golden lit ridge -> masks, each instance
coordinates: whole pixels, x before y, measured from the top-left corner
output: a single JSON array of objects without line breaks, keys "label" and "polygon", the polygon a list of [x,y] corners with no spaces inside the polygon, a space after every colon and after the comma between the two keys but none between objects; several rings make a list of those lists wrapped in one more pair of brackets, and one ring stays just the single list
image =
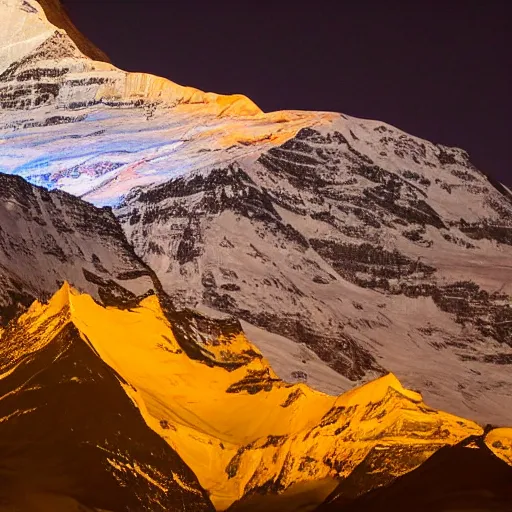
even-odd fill
[{"label": "golden lit ridge", "polygon": [[[51,341],[57,330],[72,321],[82,338],[125,381],[120,383],[139,409],[148,426],[165,439],[195,473],[218,510],[224,510],[251,490],[270,485],[278,492],[300,483],[316,482],[349,474],[364,458],[377,452],[383,461],[374,469],[396,475],[412,470],[442,446],[454,444],[471,435],[481,435],[484,431],[476,423],[427,407],[418,393],[404,389],[396,377],[391,374],[337,397],[325,395],[302,384],[291,385],[279,380],[259,351],[240,332],[228,335],[220,334],[206,344],[192,331],[189,340],[199,350],[207,351],[211,360],[206,362],[189,356],[178,341],[175,328],[162,308],[156,295],[146,298],[135,308],[128,310],[104,307],[65,284],[46,305],[37,302],[17,321],[29,332],[43,331],[32,351]],[[399,458],[392,456],[397,448],[408,451],[410,456]]]}]

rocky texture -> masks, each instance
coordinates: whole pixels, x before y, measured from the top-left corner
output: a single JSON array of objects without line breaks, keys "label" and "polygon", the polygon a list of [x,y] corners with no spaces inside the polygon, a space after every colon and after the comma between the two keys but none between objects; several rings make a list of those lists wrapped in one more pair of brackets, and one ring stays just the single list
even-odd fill
[{"label": "rocky texture", "polygon": [[[512,406],[511,283],[512,208],[510,191],[475,169],[463,151],[422,141],[385,124],[335,114],[296,112],[265,114],[247,98],[206,93],[145,74],[126,73],[96,58],[98,53],[75,33],[55,1],[0,0],[0,171],[17,177],[0,175],[0,331],[0,506],[10,510],[94,511],[186,510],[291,511],[323,505],[332,510],[410,507],[409,493],[424,497],[421,506],[461,507],[468,503],[508,511],[511,448],[509,428],[485,431],[477,424],[432,408],[390,374],[335,398],[310,388],[306,381],[333,394],[393,371],[409,386],[423,391],[429,403],[483,422],[510,423]],[[18,315],[35,297],[46,300],[65,279],[90,295],[79,294],[66,283],[47,305],[36,301],[26,313]],[[98,209],[64,191],[115,209]],[[238,320],[218,313],[237,316],[262,352],[247,339]],[[177,310],[174,305],[193,306],[203,311]],[[437,505],[428,501],[435,486]],[[264,356],[276,363],[277,375]]]},{"label": "rocky texture", "polygon": [[265,114],[247,98],[206,93],[148,75],[124,72],[107,63],[87,59],[70,36],[47,20],[40,6],[33,0],[1,0],[0,65],[0,170],[44,186],[69,191],[99,205],[112,205],[138,255],[151,264],[175,302],[237,315],[262,342],[283,379],[309,382],[335,393],[392,370],[408,385],[423,391],[432,404],[484,422],[503,424],[512,422],[511,331],[511,192],[473,167],[466,152],[418,139],[386,124],[327,113],[287,112]]},{"label": "rocky texture", "polygon": [[[65,30],[67,34],[74,42],[82,53],[92,59],[98,61],[110,62],[109,58],[103,51],[82,35],[69,18],[66,11],[65,7],[61,4],[60,0],[39,0],[39,4],[43,9],[48,21],[60,29]],[[26,6],[30,2],[25,2]]]},{"label": "rocky texture", "polygon": [[49,298],[67,280],[78,288],[91,294],[105,305],[127,306],[137,297],[157,288],[159,284],[149,269],[134,253],[110,209],[99,209],[71,195],[60,191],[52,192],[29,184],[21,178],[0,174],[0,326],[4,325],[37,298],[43,300]]},{"label": "rocky texture", "polygon": [[[381,123],[341,117],[327,129],[303,129],[296,137],[254,159],[250,158],[174,180],[162,185],[133,190],[115,210],[138,254],[148,262],[176,301],[184,305],[204,305],[236,316],[251,324],[304,345],[344,378],[336,380],[340,390],[390,369],[411,386],[422,390],[435,405],[486,421],[511,422],[508,410],[493,405],[497,389],[501,400],[512,404],[512,381],[507,370],[512,353],[512,308],[510,304],[512,269],[508,263],[512,250],[507,238],[512,229],[512,201],[507,189],[496,187],[470,163],[464,151],[438,146],[412,137]],[[292,360],[280,375],[292,381],[308,378],[307,357]]]},{"label": "rocky texture", "polygon": [[164,79],[141,73],[126,73],[105,62],[91,60],[82,53],[74,33],[67,34],[49,21],[60,16],[61,10],[49,8],[56,0],[44,4],[50,20],[35,0],[1,0],[0,7],[3,31],[0,36],[0,137],[8,146],[0,164],[0,171],[20,175],[35,184],[62,189],[88,198],[98,204],[115,204],[134,186],[166,181],[171,177],[223,160],[227,161],[268,148],[293,136],[300,128],[328,120],[333,115],[295,112],[264,114],[251,100],[241,95],[224,96],[183,87]]},{"label": "rocky texture", "polygon": [[9,325],[0,338],[0,500],[2,510],[17,511],[51,510],[60,512],[76,510],[150,512],[177,510],[196,511],[214,511],[211,503],[192,472],[164,440],[148,427],[126,389],[128,385],[121,376],[99,358],[94,348],[70,320],[72,316],[71,304],[66,300],[66,288],[57,294],[43,317],[37,304],[17,322]]},{"label": "rocky texture", "polygon": [[334,490],[339,479],[348,479],[359,466],[372,458],[372,474],[365,482],[367,490],[413,470],[440,449],[484,432],[476,423],[427,407],[418,393],[405,389],[391,374],[337,397],[325,395],[302,384],[287,384],[278,378],[260,352],[245,337],[237,322],[211,319],[190,311],[178,312],[155,296],[147,297],[128,309],[106,308],[66,285],[46,304],[35,302],[27,312],[9,325],[0,337],[0,433],[5,452],[0,453],[0,472],[5,472],[0,489],[11,500],[66,497],[89,507],[114,511],[165,510],[211,510],[204,488],[218,510],[224,510],[235,501],[239,511],[262,496],[279,498],[305,486],[308,490],[298,499],[296,510],[308,503],[318,505]]},{"label": "rocky texture", "polygon": [[417,469],[379,488],[366,492],[360,492],[368,482],[367,476],[373,465],[374,461],[369,458],[342,483],[323,505],[318,508],[318,512],[366,512],[387,510],[429,512],[482,510],[501,512],[510,512],[512,508],[512,467],[501,461],[486,447],[482,437],[471,437],[456,446],[442,448]]}]

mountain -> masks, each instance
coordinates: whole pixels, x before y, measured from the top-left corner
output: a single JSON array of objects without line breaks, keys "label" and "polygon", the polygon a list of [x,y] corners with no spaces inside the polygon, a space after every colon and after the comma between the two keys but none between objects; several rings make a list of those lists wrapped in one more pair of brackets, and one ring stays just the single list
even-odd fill
[{"label": "mountain", "polygon": [[[80,32],[69,18],[65,9],[59,0],[39,0],[38,3],[43,10],[49,22],[60,29],[64,30],[77,46],[82,53],[94,60],[100,61],[111,62],[106,54],[85,37]],[[28,12],[38,9],[38,5],[30,2],[24,2],[23,6]]]},{"label": "mountain", "polygon": [[[484,176],[472,167],[463,152],[441,148],[416,140],[380,123],[341,118],[330,129],[305,129],[286,143],[260,155],[257,161],[244,160],[149,188],[136,188],[114,209],[136,251],[155,271],[165,287],[178,303],[213,308],[241,318],[248,333],[256,342],[261,335],[253,326],[303,344],[346,379],[338,379],[339,391],[391,369],[408,385],[421,390],[433,405],[484,421],[509,424],[510,409],[498,404],[510,404],[512,385],[508,369],[511,361],[510,246],[512,204],[505,192],[495,189]],[[311,374],[300,355],[281,374],[286,380]],[[440,163],[441,150],[450,162]],[[405,156],[389,156],[400,150]]]},{"label": "mountain", "polygon": [[[266,510],[311,510],[336,489],[339,480],[348,479],[371,459],[371,472],[355,486],[363,494],[416,468],[444,447],[484,435],[478,424],[427,407],[418,393],[405,389],[391,374],[337,397],[326,395],[301,384],[288,384],[279,379],[256,347],[249,342],[236,322],[209,318],[192,311],[177,311],[153,294],[128,308],[104,307],[87,294],[81,294],[65,283],[46,305],[36,301],[29,310],[8,325],[0,338],[0,496],[15,510],[36,510],[36,504],[46,510],[72,511],[77,503],[89,510],[127,511],[190,510],[226,510],[252,510],[263,503]],[[497,430],[492,441],[508,449],[510,437]],[[511,468],[494,455],[497,462]]]},{"label": "mountain", "polygon": [[73,39],[63,30],[49,22],[41,6],[33,0],[1,0],[0,7],[1,18],[6,26],[0,36],[0,133],[9,150],[2,160],[2,172],[20,175],[35,184],[61,189],[86,197],[97,204],[113,204],[135,186],[167,181],[171,177],[218,162],[217,148],[225,157],[232,159],[286,140],[300,128],[333,117],[329,114],[289,113],[264,114],[251,100],[242,95],[224,96],[180,86],[164,79],[141,73],[127,73],[106,62],[92,60],[82,53]]},{"label": "mountain", "polygon": [[[16,176],[0,175],[0,266],[3,327],[0,331],[0,511],[102,512],[184,510],[191,511],[224,510],[248,512],[259,509],[280,511],[313,510],[372,456],[372,474],[358,484],[359,493],[372,491],[378,481],[388,482],[416,468],[438,450],[482,433],[480,425],[427,407],[418,393],[405,389],[392,373],[338,397],[317,392],[303,383],[291,384],[280,380],[260,351],[248,340],[238,320],[177,309],[150,268],[137,259],[110,208],[98,208],[63,191],[47,191]],[[508,429],[495,429],[488,442],[498,457],[506,461],[512,447]],[[87,293],[79,293],[67,280]]]},{"label": "mountain", "polygon": [[146,425],[130,394],[129,384],[99,357],[94,347],[74,323],[74,304],[69,298],[69,287],[66,283],[45,307],[37,302],[16,322],[10,323],[0,337],[0,509],[12,511],[53,511],[57,512],[86,511],[165,511],[183,509],[193,511],[214,511],[211,503],[192,472],[170,446]]},{"label": "mountain", "polygon": [[91,294],[105,305],[128,305],[136,298],[158,288],[159,284],[153,273],[134,253],[110,209],[100,209],[69,194],[59,191],[50,192],[40,187],[33,186],[19,177],[0,174],[0,327],[4,326],[21,311],[36,299],[49,299],[65,281]]},{"label": "mountain", "polygon": [[386,510],[512,510],[512,429],[481,424],[512,425],[512,313],[511,300],[512,192],[475,168],[464,151],[424,141],[385,124],[331,113],[295,112],[264,113],[246,96],[207,93],[153,76],[119,70],[76,29],[57,0],[0,0],[0,512],[140,512],[144,511],[327,512]]},{"label": "mountain", "polygon": [[67,191],[97,205],[111,205],[137,255],[152,267],[174,303],[235,315],[278,372],[288,382],[306,381],[319,389],[335,394],[392,371],[408,386],[421,390],[432,405],[481,421],[512,424],[512,331],[511,285],[512,193],[475,168],[464,151],[421,140],[386,124],[331,113],[291,112],[264,113],[244,95],[222,96],[179,85],[151,75],[121,71],[91,50],[69,23],[57,1],[1,0],[0,67],[0,172],[17,175],[39,186]]}]

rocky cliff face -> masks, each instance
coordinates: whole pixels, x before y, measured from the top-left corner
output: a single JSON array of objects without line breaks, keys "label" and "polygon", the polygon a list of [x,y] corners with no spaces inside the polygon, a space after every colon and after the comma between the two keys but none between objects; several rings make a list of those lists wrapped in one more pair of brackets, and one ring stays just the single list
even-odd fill
[{"label": "rocky cliff face", "polygon": [[[109,58],[103,51],[82,35],[73,23],[69,18],[65,8],[59,0],[39,0],[38,3],[42,8],[49,22],[60,29],[65,31],[83,54],[92,59],[98,61],[110,62]],[[24,7],[29,12],[37,7],[29,2],[25,2]]]},{"label": "rocky cliff face", "polygon": [[86,197],[97,204],[114,204],[134,186],[166,181],[170,178],[218,161],[218,151],[228,160],[271,146],[292,136],[302,127],[321,122],[332,115],[294,112],[265,115],[252,101],[242,95],[224,96],[180,86],[164,79],[141,73],[126,73],[109,64],[87,58],[66,32],[49,22],[42,8],[35,1],[1,0],[0,14],[6,26],[0,37],[0,137],[8,144],[9,150],[2,160],[0,171],[20,175],[36,184],[62,189]]},{"label": "rocky cliff face", "polygon": [[[509,404],[512,398],[508,368],[512,355],[512,310],[510,303],[512,224],[512,194],[475,169],[464,152],[421,141],[380,123],[342,117],[326,129],[305,129],[279,147],[262,153],[256,161],[250,158],[171,181],[163,185],[133,190],[115,210],[137,252],[155,269],[164,286],[179,303],[190,305],[204,305],[236,316],[257,327],[305,345],[347,380],[338,380],[340,388],[390,369],[416,389],[422,389],[434,404],[469,416],[503,423],[509,421],[508,413],[490,405],[496,392]],[[282,370],[284,379],[306,379],[308,366],[299,358]]]},{"label": "rocky cliff face", "polygon": [[[154,76],[121,72],[75,31],[57,1],[0,0],[0,451],[0,509],[8,511],[102,512],[183,511],[283,512],[394,509],[426,509],[474,506],[510,511],[511,429],[484,429],[472,420],[512,423],[511,287],[512,205],[511,192],[474,168],[463,151],[422,141],[386,124],[327,113],[287,112],[264,114],[248,98],[204,93]],[[469,420],[440,411],[439,407],[465,415]]]},{"label": "rocky cliff face", "polygon": [[19,177],[0,175],[0,326],[3,326],[37,298],[42,300],[47,299],[67,280],[80,289],[90,293],[103,304],[122,306],[158,287],[158,283],[152,272],[133,252],[110,209],[99,209],[75,197],[63,192],[49,192],[42,188],[31,185]]},{"label": "rocky cliff face", "polygon": [[244,329],[270,359],[279,375],[290,382],[306,381],[334,394],[392,370],[409,386],[421,390],[432,404],[478,420],[503,424],[512,422],[511,331],[511,284],[512,208],[510,191],[475,169],[464,151],[430,143],[379,122],[360,120],[337,114],[298,112],[263,113],[245,96],[221,96],[184,87],[153,76],[123,72],[108,63],[90,60],[81,52],[77,41],[49,21],[36,1],[1,0],[0,15],[9,22],[0,38],[0,124],[1,150],[0,171],[19,176],[50,189],[66,190],[98,205],[112,205],[138,255],[151,265],[175,303],[233,314],[244,321]]}]

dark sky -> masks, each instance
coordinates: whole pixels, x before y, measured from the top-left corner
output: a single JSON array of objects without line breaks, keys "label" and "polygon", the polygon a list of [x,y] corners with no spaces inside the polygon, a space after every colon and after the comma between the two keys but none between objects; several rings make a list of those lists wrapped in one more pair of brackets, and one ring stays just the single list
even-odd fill
[{"label": "dark sky", "polygon": [[511,10],[506,0],[459,0],[398,2],[353,0],[266,1],[194,0],[64,0],[70,16],[81,31],[106,52],[117,66],[130,71],[144,71],[166,77],[178,83],[220,93],[243,93],[250,97],[264,110],[305,109],[343,112],[354,116],[384,120],[412,134],[434,141],[467,149],[477,167],[512,186],[510,121],[512,116],[512,43]]}]

